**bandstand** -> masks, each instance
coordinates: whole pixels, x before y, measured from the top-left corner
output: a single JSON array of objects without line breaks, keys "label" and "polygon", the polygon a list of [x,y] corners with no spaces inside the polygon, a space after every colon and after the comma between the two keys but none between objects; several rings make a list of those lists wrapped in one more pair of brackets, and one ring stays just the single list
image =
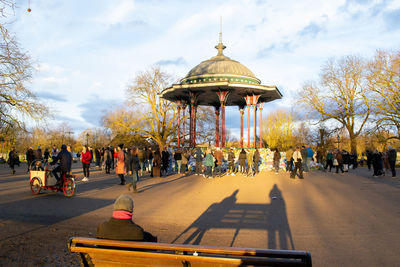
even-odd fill
[{"label": "bandstand", "polygon": [[[197,107],[202,105],[207,106],[213,106],[215,109],[216,121],[215,119],[216,133],[215,147],[225,147],[225,106],[238,106],[240,113],[240,145],[243,149],[243,122],[244,110],[247,106],[248,114],[248,123],[247,127],[248,137],[248,147],[257,147],[257,110],[260,110],[259,130],[260,140],[259,148],[262,148],[262,114],[263,104],[283,97],[276,86],[270,86],[262,85],[261,82],[248,68],[236,61],[224,56],[223,51],[226,47],[222,43],[221,33],[218,45],[214,47],[218,50],[218,54],[210,59],[204,61],[192,69],[178,84],[174,84],[161,92],[160,96],[165,99],[177,103],[178,107],[178,135],[177,143],[178,147],[184,146],[185,129],[184,120],[181,124],[181,110],[183,119],[187,106],[189,114],[189,147],[196,147],[196,119]],[[250,119],[251,109],[253,110],[254,120],[254,129],[253,146],[250,142]]]}]

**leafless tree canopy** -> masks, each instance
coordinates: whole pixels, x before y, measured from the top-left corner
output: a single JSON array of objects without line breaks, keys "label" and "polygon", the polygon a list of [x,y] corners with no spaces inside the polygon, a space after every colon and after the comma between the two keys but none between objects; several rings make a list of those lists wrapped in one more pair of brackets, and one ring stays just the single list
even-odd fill
[{"label": "leafless tree canopy", "polygon": [[337,61],[333,60],[328,61],[322,69],[319,82],[309,82],[304,85],[301,92],[299,104],[306,109],[316,118],[321,122],[329,120],[334,120],[338,122],[346,128],[348,132],[351,144],[351,149],[356,151],[356,137],[359,136],[362,130],[369,118],[371,113],[371,105],[369,99],[369,90],[368,81],[366,78],[366,64],[364,60],[355,56],[347,56]]},{"label": "leafless tree canopy", "polygon": [[[7,29],[4,24],[0,24],[0,111],[0,129],[3,133],[7,127],[24,128],[24,120],[28,118],[36,120],[40,120],[44,114],[48,114],[47,107],[41,103],[35,96],[26,86],[31,78],[33,68],[29,56],[21,50],[15,38]],[[13,8],[13,2],[4,0],[0,2],[0,16],[5,16],[6,7]]]}]

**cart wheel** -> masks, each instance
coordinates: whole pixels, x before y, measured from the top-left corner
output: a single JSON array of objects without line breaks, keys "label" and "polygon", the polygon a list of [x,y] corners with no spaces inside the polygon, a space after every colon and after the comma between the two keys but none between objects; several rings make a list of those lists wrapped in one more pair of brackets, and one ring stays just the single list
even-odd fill
[{"label": "cart wheel", "polygon": [[63,188],[63,191],[65,196],[70,197],[74,195],[75,189],[75,181],[73,179],[69,178],[68,177],[65,181]]},{"label": "cart wheel", "polygon": [[36,177],[34,177],[33,179],[32,177],[30,184],[32,193],[36,195],[40,193],[42,186],[40,179]]}]

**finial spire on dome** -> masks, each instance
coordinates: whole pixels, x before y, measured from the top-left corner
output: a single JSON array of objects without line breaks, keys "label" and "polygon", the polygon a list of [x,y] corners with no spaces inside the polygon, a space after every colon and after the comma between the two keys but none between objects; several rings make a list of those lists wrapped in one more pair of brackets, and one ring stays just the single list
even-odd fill
[{"label": "finial spire on dome", "polygon": [[223,45],[222,40],[222,15],[220,18],[220,26],[219,41],[218,45],[214,47],[218,50],[218,56],[223,56],[223,50],[227,47]]}]

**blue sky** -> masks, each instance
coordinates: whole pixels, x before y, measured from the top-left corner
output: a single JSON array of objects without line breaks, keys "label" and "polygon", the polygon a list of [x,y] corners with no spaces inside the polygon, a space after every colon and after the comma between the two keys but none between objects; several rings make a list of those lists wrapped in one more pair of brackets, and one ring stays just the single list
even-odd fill
[{"label": "blue sky", "polygon": [[[170,1],[152,0],[144,1],[122,0],[62,0],[30,0],[31,13],[27,13],[28,0],[19,0],[15,14],[8,17],[13,22],[10,26],[23,49],[28,52],[37,66],[34,77],[28,87],[56,111],[56,118],[52,123],[68,122],[76,134],[87,128],[99,126],[101,115],[125,102],[125,89],[139,71],[143,71],[156,64],[177,79],[183,78],[193,67],[218,53],[214,48],[218,41],[220,16],[223,20],[223,42],[227,47],[224,54],[248,67],[265,85],[276,85],[284,95],[284,99],[266,104],[263,113],[264,118],[274,109],[291,107],[298,92],[305,81],[317,79],[322,65],[330,58],[354,54],[370,58],[377,49],[400,49],[400,1],[364,1],[360,0],[342,1],[228,1]],[[237,134],[239,113],[237,108],[229,108],[226,115],[228,129]]]}]

